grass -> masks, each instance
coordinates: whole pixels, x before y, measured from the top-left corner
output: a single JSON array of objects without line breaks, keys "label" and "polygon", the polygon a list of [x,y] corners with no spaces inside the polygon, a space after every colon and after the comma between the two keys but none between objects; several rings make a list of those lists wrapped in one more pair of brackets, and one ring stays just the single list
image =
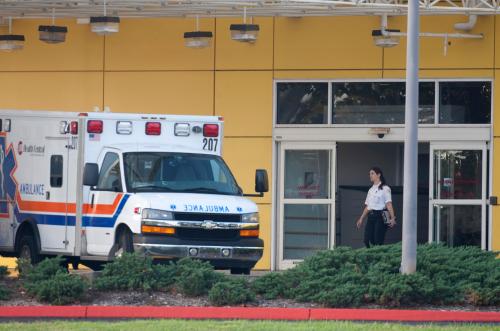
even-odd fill
[{"label": "grass", "polygon": [[362,331],[368,330],[373,331],[394,331],[398,330],[421,331],[441,330],[450,331],[489,331],[500,330],[500,325],[458,324],[419,324],[375,323],[333,322],[297,322],[275,321],[222,321],[206,320],[202,321],[192,320],[133,320],[129,321],[106,321],[100,322],[78,321],[42,321],[19,323],[0,323],[0,330],[44,330],[139,330],[143,331],[156,330],[181,330],[185,331],[202,330],[212,330],[210,331],[222,330],[226,331],[233,330],[242,330],[251,331],[255,330],[284,331],[304,330],[319,331],[325,330]]}]

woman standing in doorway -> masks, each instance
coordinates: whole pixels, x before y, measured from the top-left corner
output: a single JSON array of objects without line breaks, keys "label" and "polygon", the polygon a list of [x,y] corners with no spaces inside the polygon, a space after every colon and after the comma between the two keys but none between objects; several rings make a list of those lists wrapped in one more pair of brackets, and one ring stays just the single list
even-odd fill
[{"label": "woman standing in doorway", "polygon": [[[391,195],[391,188],[387,185],[381,169],[378,167],[372,167],[369,172],[370,180],[373,185],[369,190],[366,198],[364,211],[356,224],[357,228],[360,229],[366,216],[367,218],[367,223],[365,227],[364,238],[364,243],[368,249],[371,245],[382,245],[384,242],[385,234],[388,227],[394,227],[396,223],[395,218]],[[385,221],[384,212],[388,211],[389,215],[389,219]]]}]

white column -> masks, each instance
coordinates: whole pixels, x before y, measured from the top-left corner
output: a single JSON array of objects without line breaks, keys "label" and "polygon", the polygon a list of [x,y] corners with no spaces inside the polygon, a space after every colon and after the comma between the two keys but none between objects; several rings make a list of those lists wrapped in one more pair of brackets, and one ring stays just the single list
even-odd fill
[{"label": "white column", "polygon": [[405,127],[405,145],[404,154],[403,207],[402,252],[401,273],[406,274],[414,273],[416,271],[417,225],[417,193],[418,139],[418,81],[419,59],[419,0],[408,0],[407,33],[406,84]]}]

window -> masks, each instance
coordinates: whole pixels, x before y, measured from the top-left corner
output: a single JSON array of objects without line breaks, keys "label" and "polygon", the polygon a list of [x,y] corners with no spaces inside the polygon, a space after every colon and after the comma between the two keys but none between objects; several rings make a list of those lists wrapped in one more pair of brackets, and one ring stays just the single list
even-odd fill
[{"label": "window", "polygon": [[224,194],[229,195],[240,195],[241,192],[228,167],[219,156],[199,154],[152,152],[135,152],[131,153],[124,153],[124,158],[125,178],[128,191],[133,192],[168,192],[191,193]]},{"label": "window", "polygon": [[[405,82],[342,82],[340,83],[332,83],[332,120],[333,124],[404,124],[405,116]],[[434,104],[435,86],[433,82],[423,82],[419,84],[419,124],[434,124]]]},{"label": "window", "polygon": [[439,98],[440,99],[439,118],[439,123],[448,124],[489,124],[491,121],[490,115],[491,111],[491,82],[439,82],[440,93]]},{"label": "window", "polygon": [[63,181],[63,156],[61,155],[52,155],[50,161],[50,186],[53,187],[62,187]]},{"label": "window", "polygon": [[121,176],[119,156],[115,153],[108,152],[105,157],[103,161],[99,175],[98,183],[96,189],[102,191],[107,191],[122,192]]},{"label": "window", "polygon": [[328,83],[318,83],[313,82],[309,83],[277,83],[277,124],[328,124]]}]

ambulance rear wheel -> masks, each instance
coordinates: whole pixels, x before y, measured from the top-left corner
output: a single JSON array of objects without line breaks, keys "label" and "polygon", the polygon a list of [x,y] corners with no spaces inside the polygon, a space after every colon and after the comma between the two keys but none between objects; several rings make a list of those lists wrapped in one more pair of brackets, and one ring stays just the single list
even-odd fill
[{"label": "ambulance rear wheel", "polygon": [[19,258],[25,259],[29,261],[32,265],[36,264],[41,261],[40,260],[40,255],[33,236],[29,235],[25,235],[20,239],[18,249],[18,254]]},{"label": "ambulance rear wheel", "polygon": [[120,233],[120,234],[118,238],[118,245],[117,249],[115,253],[115,257],[119,257],[123,255],[123,253],[133,253],[134,249],[133,248],[133,242],[132,233],[127,229],[123,229]]}]

